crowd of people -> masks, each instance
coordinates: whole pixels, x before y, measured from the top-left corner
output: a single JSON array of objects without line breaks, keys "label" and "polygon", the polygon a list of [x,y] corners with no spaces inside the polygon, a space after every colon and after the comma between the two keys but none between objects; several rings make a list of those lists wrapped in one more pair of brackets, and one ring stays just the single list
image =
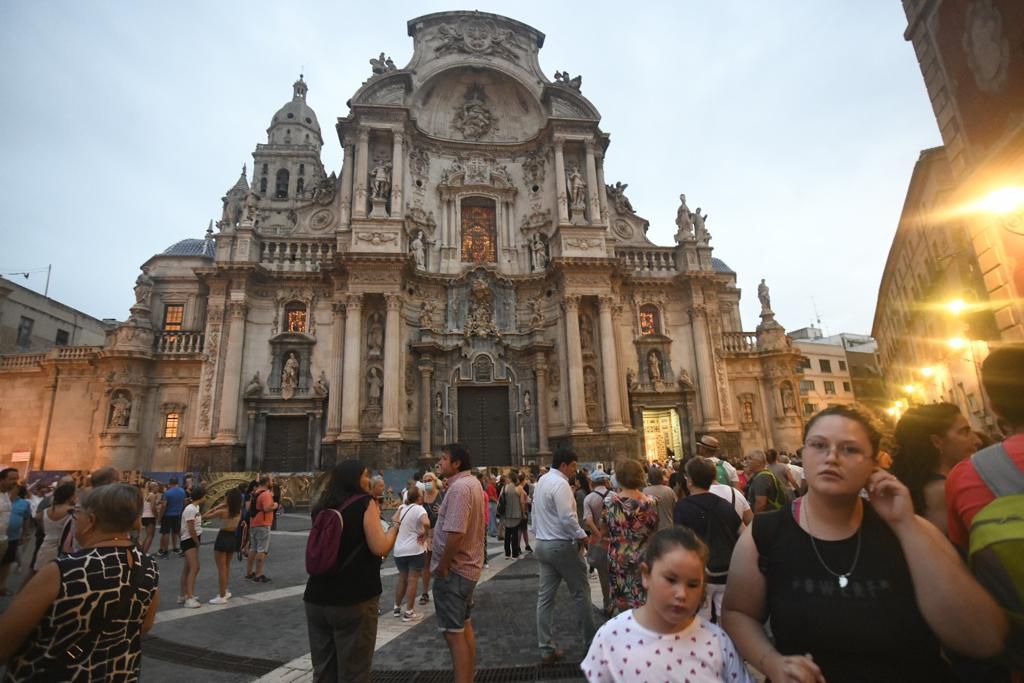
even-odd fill
[{"label": "crowd of people", "polygon": [[[303,595],[314,674],[317,681],[369,681],[382,605],[381,565],[391,554],[398,574],[391,615],[409,624],[422,619],[416,608],[432,602],[456,683],[472,682],[475,670],[474,591],[486,565],[488,538],[501,537],[507,562],[531,554],[538,566],[536,621],[538,656],[547,665],[565,657],[551,625],[559,588],[564,581],[580,631],[558,637],[581,640],[588,652],[579,666],[589,681],[751,681],[754,668],[774,683],[958,681],[988,683],[1021,682],[1024,533],[1024,347],[993,350],[981,367],[982,381],[1005,438],[989,445],[954,405],[921,405],[906,412],[889,439],[866,413],[854,407],[828,407],[807,420],[802,448],[794,454],[755,450],[730,463],[717,439],[704,435],[694,456],[647,467],[630,458],[587,472],[576,453],[562,449],[539,472],[474,470],[470,452],[456,442],[440,448],[436,467],[410,479],[393,514],[382,512],[383,485],[360,460],[344,460],[331,470],[313,509],[306,561],[309,578]],[[110,467],[97,470],[82,488],[67,476],[49,490],[24,488],[15,469],[0,470],[0,518],[3,591],[12,565],[20,563],[27,576],[0,620],[0,656],[8,680],[133,680],[138,677],[142,635],[152,626],[160,599],[158,562],[182,555],[178,602],[188,609],[202,605],[195,593],[204,520],[217,526],[214,553],[219,589],[211,604],[228,602],[231,558],[248,548],[246,579],[263,584],[271,528],[280,509],[269,475],[228,493],[213,507],[199,483],[129,485]],[[590,579],[600,582],[601,606],[592,603]]]}]

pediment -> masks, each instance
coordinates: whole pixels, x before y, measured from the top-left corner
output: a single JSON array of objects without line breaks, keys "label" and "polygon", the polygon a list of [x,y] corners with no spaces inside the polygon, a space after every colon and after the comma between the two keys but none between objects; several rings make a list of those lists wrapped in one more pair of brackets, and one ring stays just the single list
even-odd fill
[{"label": "pediment", "polygon": [[557,118],[600,120],[600,114],[590,102],[576,91],[559,85],[552,85],[546,88],[544,95],[551,116]]}]

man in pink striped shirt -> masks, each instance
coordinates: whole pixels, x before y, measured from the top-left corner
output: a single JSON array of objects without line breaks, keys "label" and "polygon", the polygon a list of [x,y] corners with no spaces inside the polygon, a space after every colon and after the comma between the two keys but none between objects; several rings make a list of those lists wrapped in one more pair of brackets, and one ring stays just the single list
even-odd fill
[{"label": "man in pink striped shirt", "polygon": [[446,479],[446,490],[433,534],[433,549],[430,571],[434,577],[433,592],[436,613],[440,630],[444,633],[452,658],[455,683],[472,683],[475,667],[476,643],[470,617],[473,592],[481,574],[484,561],[485,493],[480,483],[472,474],[469,452],[461,444],[450,444],[442,447],[437,467],[439,475]]}]

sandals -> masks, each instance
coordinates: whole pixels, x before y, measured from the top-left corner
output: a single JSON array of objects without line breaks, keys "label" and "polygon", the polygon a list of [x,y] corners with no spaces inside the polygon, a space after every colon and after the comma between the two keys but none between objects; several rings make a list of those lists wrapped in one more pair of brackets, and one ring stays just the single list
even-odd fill
[{"label": "sandals", "polygon": [[430,598],[429,593],[425,592],[423,593],[422,593],[419,599],[419,604],[423,605],[427,604],[430,600]]}]

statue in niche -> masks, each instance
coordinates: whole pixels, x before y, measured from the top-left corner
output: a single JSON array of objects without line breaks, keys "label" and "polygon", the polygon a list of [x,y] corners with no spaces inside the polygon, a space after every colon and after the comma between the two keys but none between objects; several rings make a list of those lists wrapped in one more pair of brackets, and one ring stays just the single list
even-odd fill
[{"label": "statue in niche", "polygon": [[648,375],[652,384],[662,381],[662,376],[660,364],[660,359],[656,351],[653,350],[648,353],[647,359],[648,367]]},{"label": "statue in niche", "polygon": [[390,193],[391,181],[391,166],[390,162],[381,161],[371,170],[371,180],[372,198],[377,199],[388,199]]},{"label": "statue in niche", "polygon": [[421,306],[419,318],[419,324],[421,328],[431,328],[434,324],[434,315],[436,308],[435,304],[432,300],[424,300]]},{"label": "statue in niche", "polygon": [[675,221],[677,227],[677,231],[675,238],[677,243],[693,237],[694,231],[694,222],[692,213],[690,212],[686,203],[686,198],[685,194],[680,194],[680,204]]},{"label": "statue in niche", "polygon": [[410,244],[410,250],[413,255],[415,263],[417,268],[421,269],[425,268],[425,255],[424,234],[422,230],[418,230]]},{"label": "statue in niche", "polygon": [[708,245],[711,239],[711,235],[706,228],[706,220],[708,216],[707,214],[701,215],[701,209],[699,206],[696,211],[692,216],[692,220],[694,225],[697,242],[703,245]]},{"label": "statue in niche", "polygon": [[290,352],[282,370],[281,389],[281,394],[283,399],[289,399],[293,396],[298,385],[298,381],[299,363],[294,352]]},{"label": "statue in niche", "polygon": [[586,202],[586,182],[577,167],[572,167],[568,176],[567,182],[571,207],[575,209],[581,209],[585,208]]},{"label": "statue in niche", "polygon": [[369,407],[378,407],[381,401],[382,381],[379,370],[375,367],[370,367],[367,378],[368,398],[367,402]]},{"label": "statue in niche", "polygon": [[628,368],[626,372],[626,379],[627,387],[629,391],[635,391],[639,388],[639,384],[636,378],[636,374],[632,368]]},{"label": "statue in niche", "polygon": [[746,423],[753,423],[754,419],[753,406],[752,401],[748,400],[744,400],[742,405],[743,413],[743,421]]},{"label": "statue in niche", "polygon": [[327,396],[329,392],[329,383],[324,371],[322,370],[314,385],[314,393],[318,396]]},{"label": "statue in niche", "polygon": [[523,411],[525,415],[530,415],[532,411],[532,400],[530,391],[526,390],[523,395]]},{"label": "statue in niche", "polygon": [[443,402],[441,393],[437,392],[435,395],[435,410],[438,414],[443,413]]},{"label": "statue in niche", "polygon": [[534,234],[530,244],[531,251],[533,258],[533,270],[536,272],[544,271],[548,263],[547,246],[538,232]]},{"label": "statue in niche", "polygon": [[244,392],[244,396],[251,397],[260,396],[263,390],[263,386],[261,381],[259,372],[257,371],[246,386]]},{"label": "statue in niche", "polygon": [[132,406],[130,398],[123,392],[117,392],[112,398],[111,403],[110,416],[108,426],[125,428],[129,426]]},{"label": "statue in niche", "polygon": [[384,329],[379,312],[375,311],[370,315],[367,336],[368,357],[373,358],[377,358],[382,356],[384,333]]},{"label": "statue in niche", "polygon": [[530,304],[531,317],[529,323],[530,327],[533,328],[541,327],[544,322],[543,304],[540,297],[530,299]]},{"label": "statue in niche", "polygon": [[598,384],[596,372],[590,367],[586,367],[584,371],[584,400],[587,405],[594,405],[597,403],[598,389]]},{"label": "statue in niche", "polygon": [[785,414],[794,413],[796,412],[796,406],[795,397],[791,385],[787,382],[783,384],[781,391],[783,406],[783,410]]},{"label": "statue in niche", "polygon": [[593,328],[592,323],[588,315],[581,315],[579,321],[581,349],[585,351],[592,350],[594,341]]},{"label": "statue in niche", "polygon": [[153,286],[153,281],[144,270],[138,277],[135,284],[134,291],[136,298],[136,304],[149,307]]},{"label": "statue in niche", "polygon": [[770,294],[769,287],[767,286],[764,278],[762,278],[757,291],[757,295],[762,307],[762,314],[767,313],[771,311]]}]

